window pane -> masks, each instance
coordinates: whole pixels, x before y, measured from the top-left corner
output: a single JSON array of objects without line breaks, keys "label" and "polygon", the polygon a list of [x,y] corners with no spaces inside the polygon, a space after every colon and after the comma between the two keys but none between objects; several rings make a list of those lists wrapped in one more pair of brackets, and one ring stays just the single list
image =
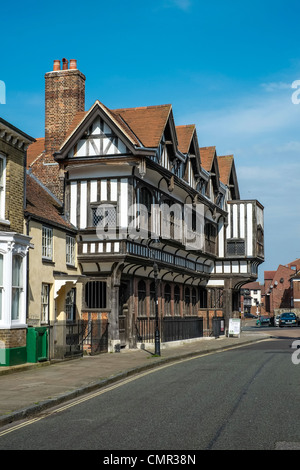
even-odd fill
[{"label": "window pane", "polygon": [[47,227],[43,227],[42,232],[42,257],[47,259],[52,260],[52,229]]},{"label": "window pane", "polygon": [[75,294],[76,290],[77,289],[73,288],[67,293],[66,298],[66,318],[71,321],[75,320]]},{"label": "window pane", "polygon": [[66,237],[66,263],[68,264],[75,265],[75,240],[73,237],[67,236]]},{"label": "window pane", "polygon": [[12,286],[15,287],[22,287],[22,272],[21,268],[22,264],[22,258],[19,256],[13,256],[12,275]]},{"label": "window pane", "polygon": [[0,157],[0,186],[3,187],[3,179],[4,163],[3,158]]},{"label": "window pane", "polygon": [[12,291],[12,320],[18,320],[19,318],[20,299],[20,290],[17,288],[13,288]]},{"label": "window pane", "polygon": [[49,318],[49,285],[47,284],[42,284],[42,296],[41,300],[42,308],[42,312],[41,321],[43,322],[47,322]]}]

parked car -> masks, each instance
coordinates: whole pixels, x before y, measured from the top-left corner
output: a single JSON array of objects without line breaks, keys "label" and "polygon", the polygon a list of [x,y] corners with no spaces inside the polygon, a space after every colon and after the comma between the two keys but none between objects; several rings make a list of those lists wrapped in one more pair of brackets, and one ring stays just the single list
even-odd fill
[{"label": "parked car", "polygon": [[256,315],[249,313],[244,313],[244,318],[257,318],[257,315]]},{"label": "parked car", "polygon": [[266,316],[259,316],[259,318],[257,320],[256,325],[261,326],[270,326],[270,318]]},{"label": "parked car", "polygon": [[279,327],[279,323],[280,315],[277,315],[274,319],[274,326]]},{"label": "parked car", "polygon": [[298,326],[298,319],[296,315],[294,313],[290,312],[284,312],[286,313],[282,313],[279,318],[279,327],[288,326]]}]

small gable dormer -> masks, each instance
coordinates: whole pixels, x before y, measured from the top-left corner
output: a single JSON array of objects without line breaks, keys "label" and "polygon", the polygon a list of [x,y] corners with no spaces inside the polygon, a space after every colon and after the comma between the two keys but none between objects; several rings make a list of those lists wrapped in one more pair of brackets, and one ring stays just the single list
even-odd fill
[{"label": "small gable dormer", "polygon": [[196,189],[200,173],[201,165],[200,155],[197,135],[195,125],[186,125],[184,126],[177,126],[176,128],[178,139],[178,147],[180,152],[184,154],[186,158],[184,168],[184,178],[193,189]]},{"label": "small gable dormer", "polygon": [[240,199],[240,195],[236,171],[234,161],[233,155],[227,155],[225,156],[219,156],[218,159],[220,175],[220,179],[222,183],[226,185],[228,189],[228,200],[236,200]]},{"label": "small gable dormer", "polygon": [[74,119],[63,143],[59,151],[54,154],[57,161],[80,158],[89,159],[89,158],[102,157],[113,155],[127,155],[134,152],[139,145],[138,140],[127,126],[118,116],[103,105],[97,100],[88,112],[82,112],[77,114]]},{"label": "small gable dormer", "polygon": [[206,171],[209,172],[210,176],[209,185],[208,183],[207,188],[206,195],[215,203],[217,203],[219,199],[219,195],[220,179],[218,163],[216,149],[213,145],[212,147],[204,147],[200,148],[201,164]]}]

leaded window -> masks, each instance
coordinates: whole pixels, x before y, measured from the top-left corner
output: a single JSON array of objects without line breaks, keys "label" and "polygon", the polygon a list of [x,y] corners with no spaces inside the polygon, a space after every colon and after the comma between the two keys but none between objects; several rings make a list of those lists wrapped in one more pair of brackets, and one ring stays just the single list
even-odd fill
[{"label": "leaded window", "polygon": [[104,206],[100,206],[92,208],[92,222],[94,227],[99,226],[103,228],[111,228],[115,229],[117,225],[117,214],[116,207],[111,205],[107,206],[103,205]]},{"label": "leaded window", "polygon": [[230,256],[244,256],[245,254],[245,241],[243,240],[230,240],[232,241],[227,241],[227,255]]}]

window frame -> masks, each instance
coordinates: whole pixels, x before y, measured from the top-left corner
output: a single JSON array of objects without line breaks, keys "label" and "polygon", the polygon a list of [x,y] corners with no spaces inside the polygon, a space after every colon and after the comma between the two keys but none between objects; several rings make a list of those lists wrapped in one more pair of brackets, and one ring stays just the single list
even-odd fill
[{"label": "window frame", "polygon": [[[86,282],[84,289],[84,298],[86,309],[93,310],[108,309],[107,281],[103,280],[90,280]],[[97,286],[99,289],[99,291],[96,290]]]},{"label": "window frame", "polygon": [[[51,288],[50,284],[46,283],[42,283],[41,296],[41,323],[45,324],[47,323],[48,324],[49,323],[50,315],[50,288]],[[44,302],[43,299],[44,294],[43,293],[43,288],[46,287],[47,289],[46,298],[47,296],[47,302]],[[46,317],[44,314],[44,307],[45,305],[47,310]]]},{"label": "window frame", "polygon": [[[16,253],[12,257],[12,276],[11,293],[12,297],[11,310],[11,322],[19,322],[22,315],[22,311],[23,307],[22,302],[22,295],[24,291],[24,287],[23,285],[24,281],[23,276],[23,257]],[[16,267],[18,268],[17,273],[17,282],[15,282],[16,278],[15,279],[16,273],[14,270],[15,268],[14,264],[17,259],[20,264]],[[17,312],[14,311],[14,300],[17,299]]]},{"label": "window frame", "polygon": [[[65,300],[65,308],[66,320],[67,322],[71,322],[75,321],[76,317],[76,288],[74,287],[67,292]],[[71,302],[68,302],[68,299],[71,298],[71,294],[73,294],[73,299],[71,299]]]},{"label": "window frame", "polygon": [[[53,229],[54,228],[43,225],[42,228],[42,259],[46,261],[53,261]],[[51,236],[48,235],[51,234]],[[49,242],[50,239],[50,244]]]},{"label": "window frame", "polygon": [[76,246],[76,238],[70,235],[66,235],[66,264],[71,266],[75,266],[76,262],[76,252],[75,254]]}]

